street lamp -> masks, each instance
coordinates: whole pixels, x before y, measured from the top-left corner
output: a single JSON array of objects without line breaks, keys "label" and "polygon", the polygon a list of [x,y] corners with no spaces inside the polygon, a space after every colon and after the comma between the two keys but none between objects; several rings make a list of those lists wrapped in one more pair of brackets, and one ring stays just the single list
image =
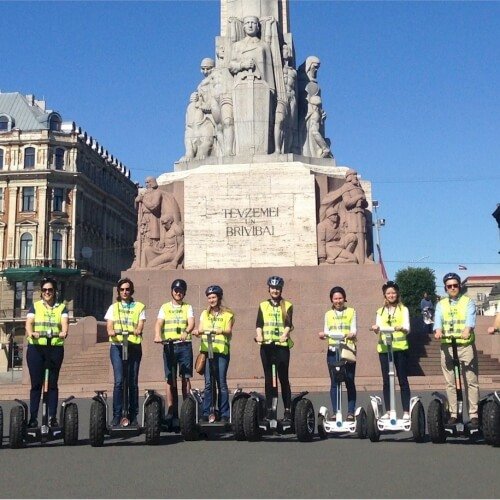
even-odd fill
[{"label": "street lamp", "polygon": [[382,263],[381,251],[380,240],[380,228],[386,225],[386,218],[378,218],[378,214],[377,209],[379,206],[379,202],[376,200],[372,200],[372,206],[374,210],[375,216],[374,221],[375,221],[372,225],[376,230],[376,242],[379,258],[379,263]]}]

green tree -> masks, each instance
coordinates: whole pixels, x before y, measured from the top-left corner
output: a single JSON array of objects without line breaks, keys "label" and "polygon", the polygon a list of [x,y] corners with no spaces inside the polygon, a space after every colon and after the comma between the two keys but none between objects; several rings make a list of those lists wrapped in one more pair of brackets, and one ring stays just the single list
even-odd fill
[{"label": "green tree", "polygon": [[436,284],[434,271],[429,268],[420,268],[409,267],[400,270],[396,273],[395,280],[399,286],[400,290],[401,300],[408,308],[411,316],[414,317],[420,314],[420,302],[423,296],[424,292],[428,293],[430,299],[435,303],[436,293]]}]

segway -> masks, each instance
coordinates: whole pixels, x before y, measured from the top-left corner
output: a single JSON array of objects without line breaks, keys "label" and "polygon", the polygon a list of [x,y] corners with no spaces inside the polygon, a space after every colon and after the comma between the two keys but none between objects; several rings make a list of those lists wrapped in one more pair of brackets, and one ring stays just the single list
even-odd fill
[{"label": "segway", "polygon": [[395,399],[395,371],[393,345],[393,338],[394,328],[384,328],[380,333],[383,343],[387,346],[388,350],[390,394],[390,406],[388,419],[381,418],[382,414],[382,399],[378,396],[370,396],[370,403],[367,410],[367,433],[371,442],[378,442],[380,438],[381,433],[392,433],[401,431],[408,432],[412,432],[415,442],[420,443],[424,441],[425,435],[425,414],[423,405],[420,396],[415,396],[410,399],[410,419],[398,419],[397,415]]},{"label": "segway", "polygon": [[495,447],[500,446],[500,391],[496,391],[486,396],[482,409],[482,429],[484,438],[487,443]]},{"label": "segway", "polygon": [[449,404],[448,399],[446,395],[437,391],[432,393],[433,398],[429,405],[427,413],[429,434],[433,443],[444,443],[448,437],[469,437],[472,441],[480,437],[482,424],[482,408],[485,400],[480,402],[479,421],[479,426],[471,426],[469,421],[465,420],[463,404],[464,402],[462,386],[462,375],[456,340],[455,336],[449,336],[443,335],[443,339],[450,339],[452,350],[454,379],[457,398],[458,411],[457,416],[457,422],[454,424],[447,424],[450,417]]},{"label": "segway", "polygon": [[243,417],[248,395],[239,388],[234,393],[230,407],[230,416],[228,422],[218,421],[217,396],[217,384],[216,371],[214,362],[213,343],[213,337],[217,334],[213,331],[203,333],[207,340],[207,361],[209,365],[209,371],[211,386],[211,404],[207,421],[202,419],[203,409],[204,393],[197,389],[191,389],[190,393],[181,406],[180,419],[180,430],[181,434],[186,441],[194,441],[199,440],[202,435],[208,437],[233,432],[236,440],[244,440],[243,421]]},{"label": "segway", "polygon": [[153,390],[146,390],[143,406],[143,414],[141,424],[131,425],[128,414],[129,398],[128,367],[128,332],[120,332],[123,338],[122,347],[122,365],[123,373],[122,398],[122,413],[120,421],[118,425],[114,426],[109,423],[109,413],[107,401],[107,391],[103,390],[97,390],[91,405],[90,412],[89,440],[92,447],[99,447],[103,446],[105,437],[107,435],[112,438],[122,438],[126,439],[138,436],[145,432],[145,442],[150,445],[158,444],[160,435],[161,397]]},{"label": "segway", "polygon": [[[49,441],[63,439],[64,444],[70,446],[78,444],[78,409],[77,404],[73,401],[75,396],[70,396],[63,401],[60,406],[58,426],[49,426],[48,403],[49,380],[50,370],[49,362],[45,364],[42,398],[42,425],[37,427],[28,427],[28,418],[29,412],[28,405],[23,401],[19,399],[14,399],[19,405],[13,406],[10,413],[10,422],[9,439],[11,448],[21,448],[25,443],[36,442],[43,444]],[[49,331],[47,332],[40,332],[39,338],[45,338],[49,340],[58,335]]]},{"label": "segway", "polygon": [[344,341],[344,333],[327,332],[326,336],[335,342],[329,345],[328,349],[334,352],[336,358],[334,362],[327,364],[332,378],[337,386],[337,390],[336,405],[337,409],[334,419],[330,419],[327,407],[321,405],[318,415],[318,434],[321,439],[326,439],[329,433],[348,433],[352,434],[356,433],[358,438],[363,439],[367,438],[367,416],[363,407],[358,407],[355,411],[355,421],[345,421],[342,412],[342,389],[341,385],[345,380],[345,369],[347,361],[341,359],[341,346]]},{"label": "segway", "polygon": [[[248,441],[257,441],[261,439],[263,435],[276,435],[295,434],[298,440],[302,442],[312,441],[315,429],[315,414],[312,402],[303,396],[308,395],[308,391],[304,391],[293,397],[291,403],[291,419],[278,419],[278,388],[277,365],[275,357],[273,355],[272,364],[272,375],[273,391],[272,406],[270,410],[266,409],[266,399],[265,395],[255,392],[250,392],[245,409],[243,423],[245,436]],[[278,344],[274,340],[265,344]]]}]

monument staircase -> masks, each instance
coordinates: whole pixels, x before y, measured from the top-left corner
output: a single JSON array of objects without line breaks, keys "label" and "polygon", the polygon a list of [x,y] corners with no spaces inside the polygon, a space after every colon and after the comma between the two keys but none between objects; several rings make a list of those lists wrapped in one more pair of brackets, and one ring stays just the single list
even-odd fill
[{"label": "monument staircase", "polygon": [[60,381],[70,381],[71,384],[90,384],[98,386],[108,382],[110,366],[109,349],[109,342],[100,342],[75,355],[69,360],[63,364],[60,373]]}]

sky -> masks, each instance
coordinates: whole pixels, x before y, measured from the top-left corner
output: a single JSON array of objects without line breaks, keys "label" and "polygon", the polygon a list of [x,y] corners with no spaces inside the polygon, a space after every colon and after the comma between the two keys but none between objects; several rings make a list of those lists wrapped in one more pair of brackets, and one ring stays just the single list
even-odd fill
[{"label": "sky", "polygon": [[[387,222],[380,230],[381,250],[389,277],[407,266],[433,268],[439,286],[445,272],[456,271],[464,278],[473,275],[500,275],[500,233],[492,214],[500,200],[500,2],[370,1],[290,0],[290,20],[298,66],[309,55],[317,55],[322,62],[318,77],[327,118],[326,129],[338,165],[354,167],[364,179],[372,182],[373,198],[379,201],[378,216]],[[214,57],[214,41],[220,30],[219,2],[215,0],[185,1],[2,1],[0,5],[0,28],[2,36],[0,91],[35,95],[46,100],[48,108],[60,112],[64,121],[74,121],[131,170],[133,180],[143,185],[145,176],[172,171],[174,162],[183,155],[184,116],[189,97],[200,81],[199,64],[203,57]]]}]

